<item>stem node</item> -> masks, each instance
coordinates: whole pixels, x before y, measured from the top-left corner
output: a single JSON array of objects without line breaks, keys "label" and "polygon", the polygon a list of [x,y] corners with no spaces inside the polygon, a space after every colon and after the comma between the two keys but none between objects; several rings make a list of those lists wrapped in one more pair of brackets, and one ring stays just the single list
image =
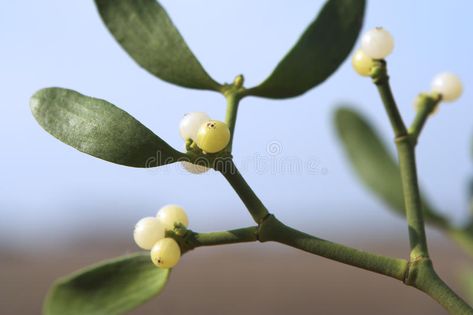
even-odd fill
[{"label": "stem node", "polygon": [[415,287],[417,277],[420,268],[425,268],[428,266],[429,268],[433,268],[432,265],[430,258],[420,256],[413,259],[409,260],[406,268],[405,276],[403,282],[405,284],[409,286],[413,286]]}]

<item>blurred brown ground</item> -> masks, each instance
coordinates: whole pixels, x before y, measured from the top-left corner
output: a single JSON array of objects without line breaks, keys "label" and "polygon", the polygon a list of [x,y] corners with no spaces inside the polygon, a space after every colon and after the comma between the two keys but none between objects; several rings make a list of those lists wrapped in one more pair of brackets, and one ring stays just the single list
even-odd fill
[{"label": "blurred brown ground", "polygon": [[[131,314],[260,314],[283,315],[304,314],[447,314],[444,310],[425,295],[395,280],[279,245],[266,243],[257,244],[234,245],[223,247],[201,248],[184,256],[181,262],[173,272],[170,281],[162,294],[133,312]],[[84,241],[63,251],[50,251],[26,254],[0,249],[0,315],[40,314],[42,300],[51,282],[56,278],[99,260],[125,254],[124,248],[133,252],[134,246],[128,242],[112,242]],[[454,246],[443,239],[431,245],[431,253],[438,271],[453,288],[459,289],[458,282],[461,268],[472,263]],[[356,247],[392,256],[405,257],[407,249],[403,241],[384,241],[358,244]]]}]

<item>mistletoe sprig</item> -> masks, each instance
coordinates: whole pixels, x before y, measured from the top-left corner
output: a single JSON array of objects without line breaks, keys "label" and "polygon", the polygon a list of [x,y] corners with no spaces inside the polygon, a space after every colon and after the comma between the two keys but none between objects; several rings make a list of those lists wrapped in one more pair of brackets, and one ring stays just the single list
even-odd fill
[{"label": "mistletoe sprig", "polygon": [[[151,253],[138,253],[99,263],[58,280],[50,290],[44,304],[44,313],[49,315],[68,314],[121,314],[138,306],[161,292],[169,278],[171,268],[177,264],[181,255],[199,247],[247,242],[278,242],[317,255],[397,279],[428,294],[453,314],[473,314],[473,310],[437,276],[428,255],[423,219],[422,202],[419,196],[413,148],[428,114],[442,98],[447,99],[447,90],[439,90],[435,97],[425,96],[423,102],[427,104],[414,124],[414,131],[407,130],[398,111],[390,90],[384,58],[392,50],[393,42],[385,33],[371,32],[372,44],[363,44],[363,55],[357,54],[355,69],[372,77],[377,85],[396,134],[401,168],[389,166],[395,181],[400,175],[403,197],[388,194],[396,206],[402,201],[409,225],[411,252],[409,260],[383,256],[324,240],[289,227],[276,218],[256,195],[244,179],[233,162],[232,142],[234,137],[238,108],[241,100],[248,96],[281,99],[299,96],[322,83],[336,71],[352,50],[361,29],[365,8],[365,0],[328,0],[315,19],[267,78],[257,86],[246,88],[242,74],[237,76],[232,83],[218,83],[205,70],[188,46],[161,5],[154,0],[95,0],[100,15],[109,31],[136,63],[155,76],[170,83],[188,88],[214,91],[223,95],[226,101],[226,113],[224,121],[211,119],[204,113],[191,113],[182,119],[179,132],[186,142],[186,152],[179,152],[130,115],[107,101],[83,95],[72,90],[61,88],[48,88],[38,91],[32,98],[30,104],[34,117],[45,130],[63,142],[85,153],[113,163],[139,168],[156,167],[179,162],[192,173],[200,173],[212,168],[221,173],[236,192],[255,221],[254,226],[219,232],[199,233],[188,229],[189,221],[184,209],[176,205],[164,206],[155,217],[142,218],[135,227],[134,238],[138,246]],[[351,128],[350,112],[345,112],[340,120],[343,127]],[[375,151],[371,150],[368,136],[366,144],[363,138],[357,138],[368,153],[378,153],[375,140]],[[431,215],[432,220],[443,222],[442,217]]]}]

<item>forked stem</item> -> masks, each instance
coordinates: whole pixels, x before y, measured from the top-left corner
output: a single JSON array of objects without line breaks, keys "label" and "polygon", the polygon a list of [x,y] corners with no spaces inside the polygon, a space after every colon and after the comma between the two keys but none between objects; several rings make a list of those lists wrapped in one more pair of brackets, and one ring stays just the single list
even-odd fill
[{"label": "forked stem", "polygon": [[414,147],[411,137],[408,133],[393,96],[389,82],[385,60],[376,61],[376,65],[372,73],[373,80],[378,90],[394,132],[399,160],[406,215],[408,226],[409,237],[411,250],[410,257],[412,261],[421,257],[429,257],[423,217],[422,205],[418,185]]},{"label": "forked stem", "polygon": [[376,61],[376,65],[372,73],[373,82],[376,84],[394,132],[399,160],[405,205],[406,216],[408,225],[411,250],[409,263],[404,282],[421,290],[434,299],[452,314],[473,314],[473,309],[463,300],[436,274],[429,257],[422,206],[419,189],[416,166],[415,153],[415,145],[427,118],[441,98],[425,99],[425,108],[419,112],[408,134],[391,91],[385,60]]},{"label": "forked stem", "polygon": [[434,299],[447,310],[451,314],[460,315],[469,315],[473,314],[473,309],[448,286],[438,275],[433,268],[431,260],[426,258],[415,261],[411,261],[409,264],[409,271],[407,275],[405,283],[422,291]]},{"label": "forked stem", "polygon": [[407,269],[407,261],[400,259],[391,258],[362,251],[346,246],[318,238],[291,228],[278,221],[266,208],[249,186],[238,171],[232,160],[228,160],[226,170],[222,172],[225,177],[239,196],[258,225],[258,240],[263,242],[270,241],[275,241],[296,248],[330,259],[378,273],[403,281]]},{"label": "forked stem", "polygon": [[[385,61],[377,61],[372,74],[373,80],[377,87],[394,131],[400,164],[400,169],[403,188],[411,249],[409,261],[378,255],[321,239],[288,227],[274,217],[266,208],[241,175],[230,157],[216,169],[221,172],[239,196],[254,219],[258,226],[231,231],[200,234],[193,234],[193,247],[202,246],[257,241],[275,241],[317,255],[343,263],[395,278],[428,294],[452,314],[473,314],[473,309],[463,300],[436,274],[429,257],[421,202],[418,183],[415,156],[415,143],[429,113],[427,110],[417,117],[409,134],[406,128],[394,99],[389,83]],[[238,103],[242,92],[243,77],[237,77],[224,93],[227,99],[227,112],[226,121],[229,126],[233,136],[238,108]],[[227,149],[231,151],[231,143]]]}]

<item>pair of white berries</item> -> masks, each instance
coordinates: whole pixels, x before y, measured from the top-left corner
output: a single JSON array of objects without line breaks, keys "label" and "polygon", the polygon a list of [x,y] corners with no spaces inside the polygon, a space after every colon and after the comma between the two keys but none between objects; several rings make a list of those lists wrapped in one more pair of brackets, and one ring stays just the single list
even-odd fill
[{"label": "pair of white berries", "polygon": [[355,71],[362,76],[370,76],[374,63],[374,59],[383,59],[389,55],[394,49],[394,42],[393,38],[389,32],[382,28],[378,27],[367,32],[363,36],[361,42],[361,47],[354,54],[352,58],[352,65]]},{"label": "pair of white berries", "polygon": [[135,227],[133,235],[135,243],[141,248],[146,250],[150,250],[151,261],[157,266],[161,268],[173,268],[178,262],[180,260],[181,252],[179,245],[174,239],[165,237],[166,230],[173,230],[176,225],[182,225],[183,227],[187,227],[189,223],[187,215],[182,207],[175,205],[166,205],[160,209],[155,217],[146,217],[139,220]]},{"label": "pair of white berries", "polygon": [[[227,147],[231,137],[229,128],[225,123],[220,121],[211,119],[206,113],[200,112],[192,112],[186,114],[181,120],[179,126],[179,131],[182,138],[187,141],[189,139],[193,141],[204,153],[216,153],[221,151]],[[186,170],[192,173],[197,174],[204,173],[210,169],[207,167],[184,161],[182,165]]]},{"label": "pair of white berries", "polygon": [[[361,43],[361,48],[355,52],[352,58],[352,66],[357,73],[363,76],[370,76],[375,60],[383,59],[389,55],[394,50],[394,40],[391,34],[383,28],[378,27],[368,31],[362,36]],[[461,96],[463,89],[461,81],[456,75],[448,72],[444,72],[435,76],[431,84],[431,91],[441,95],[443,101],[450,102],[454,101]]]}]

